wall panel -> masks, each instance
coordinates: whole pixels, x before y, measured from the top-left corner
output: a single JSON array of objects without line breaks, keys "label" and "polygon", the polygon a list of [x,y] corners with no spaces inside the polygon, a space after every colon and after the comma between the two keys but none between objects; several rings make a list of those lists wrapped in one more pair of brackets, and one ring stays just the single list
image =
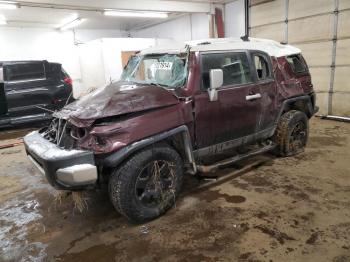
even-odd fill
[{"label": "wall panel", "polygon": [[337,43],[337,50],[336,65],[350,65],[350,39],[346,39],[344,40],[338,40]]},{"label": "wall panel", "polygon": [[333,94],[332,105],[333,103],[332,114],[334,115],[350,117],[350,108],[349,104],[350,98],[350,93],[335,93]]},{"label": "wall panel", "polygon": [[[342,11],[339,13],[338,28],[338,37],[341,38],[350,37],[350,10],[346,11]],[[350,3],[350,0],[349,1]]]},{"label": "wall panel", "polygon": [[316,103],[319,108],[319,110],[318,114],[323,115],[327,115],[328,109],[328,93],[317,93],[316,96]]},{"label": "wall panel", "polygon": [[295,46],[301,49],[304,56],[309,66],[330,66],[332,62],[332,44],[334,44],[330,41],[326,41],[328,42],[311,43],[305,44],[296,44]]},{"label": "wall panel", "polygon": [[[350,66],[345,66],[343,67],[337,67],[335,71],[334,90],[336,92],[348,92],[350,95],[350,87],[349,83],[350,73]],[[350,105],[350,100],[348,102]]]},{"label": "wall panel", "polygon": [[308,1],[302,0],[289,0],[289,13],[288,17],[289,19],[293,19],[303,17],[320,14],[322,13],[331,12],[333,9],[333,1],[331,0],[306,0]]},{"label": "wall panel", "polygon": [[302,42],[313,41],[328,40],[332,39],[332,23],[333,19],[332,15],[328,14],[329,15],[324,15],[305,18],[298,20],[288,22],[288,41],[291,43]]},{"label": "wall panel", "polygon": [[339,10],[347,9],[350,8],[350,1],[348,0],[339,0]]},{"label": "wall panel", "polygon": [[277,0],[270,2],[261,4],[254,6],[251,7],[251,13],[254,14],[251,18],[251,26],[253,27],[258,25],[262,25],[271,23],[280,22],[285,20],[284,13],[285,5],[283,0]]},{"label": "wall panel", "polygon": [[328,92],[330,83],[331,73],[330,67],[320,67],[318,68],[310,68],[311,78],[312,76],[312,81],[314,88],[316,92]]},{"label": "wall panel", "polygon": [[277,23],[279,24],[274,24],[256,27],[255,27],[251,29],[251,35],[252,37],[263,38],[273,39],[274,40],[280,42],[284,41],[284,23]]}]

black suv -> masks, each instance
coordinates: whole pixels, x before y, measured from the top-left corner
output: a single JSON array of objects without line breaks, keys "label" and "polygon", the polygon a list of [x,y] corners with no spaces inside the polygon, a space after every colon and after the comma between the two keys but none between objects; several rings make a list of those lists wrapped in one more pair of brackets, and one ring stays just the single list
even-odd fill
[{"label": "black suv", "polygon": [[51,113],[56,110],[61,109],[68,101],[72,100],[72,80],[59,63],[51,63],[47,61],[12,61],[10,62],[0,62],[0,128],[9,127],[36,121],[43,121],[51,119]]}]

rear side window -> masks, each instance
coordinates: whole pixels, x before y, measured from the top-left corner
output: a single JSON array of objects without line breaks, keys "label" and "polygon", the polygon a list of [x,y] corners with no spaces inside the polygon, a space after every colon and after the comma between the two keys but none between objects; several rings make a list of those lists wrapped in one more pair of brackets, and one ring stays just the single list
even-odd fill
[{"label": "rear side window", "polygon": [[253,59],[255,66],[256,72],[258,80],[264,80],[272,78],[272,73],[267,59],[266,56],[265,56],[261,54],[255,54],[253,55]]},{"label": "rear side window", "polygon": [[45,65],[46,77],[49,78],[61,78],[61,68],[62,68],[61,64],[55,63],[46,63]]},{"label": "rear side window", "polygon": [[287,60],[291,67],[294,73],[302,73],[308,71],[307,66],[303,58],[299,55],[292,55],[287,57]]},{"label": "rear side window", "polygon": [[61,76],[62,78],[69,77],[68,73],[61,67]]},{"label": "rear side window", "polygon": [[30,80],[41,79],[45,78],[45,74],[44,65],[43,63],[20,63],[18,64],[14,64],[6,65],[6,80],[9,81],[21,81]]},{"label": "rear side window", "polygon": [[202,83],[203,89],[208,89],[210,86],[209,75],[210,69],[219,69],[223,70],[223,86],[235,85],[239,85],[248,83],[252,82],[250,67],[246,53],[233,53],[227,52],[225,53],[211,53],[202,55]]}]

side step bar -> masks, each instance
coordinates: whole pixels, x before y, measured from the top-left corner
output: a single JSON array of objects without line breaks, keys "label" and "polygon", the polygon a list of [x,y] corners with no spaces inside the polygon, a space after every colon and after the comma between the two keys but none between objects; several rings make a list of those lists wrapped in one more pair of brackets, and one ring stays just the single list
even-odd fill
[{"label": "side step bar", "polygon": [[207,173],[216,171],[219,168],[237,162],[246,158],[249,157],[267,152],[272,150],[277,146],[274,144],[270,144],[268,145],[263,147],[256,150],[250,151],[251,152],[245,154],[241,154],[234,156],[234,157],[223,160],[212,165],[207,166],[201,165],[197,165],[197,170],[203,173]]}]

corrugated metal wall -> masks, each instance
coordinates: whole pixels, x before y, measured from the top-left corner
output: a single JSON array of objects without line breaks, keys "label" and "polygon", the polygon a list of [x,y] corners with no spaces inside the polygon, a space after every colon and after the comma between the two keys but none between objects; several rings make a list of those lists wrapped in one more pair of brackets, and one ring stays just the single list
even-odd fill
[{"label": "corrugated metal wall", "polygon": [[320,107],[320,114],[326,114],[344,116],[350,117],[350,0],[273,0],[268,1],[250,0],[250,35],[253,37],[268,38],[287,43],[293,44],[301,49],[309,65],[315,89],[318,95],[318,104]]}]

